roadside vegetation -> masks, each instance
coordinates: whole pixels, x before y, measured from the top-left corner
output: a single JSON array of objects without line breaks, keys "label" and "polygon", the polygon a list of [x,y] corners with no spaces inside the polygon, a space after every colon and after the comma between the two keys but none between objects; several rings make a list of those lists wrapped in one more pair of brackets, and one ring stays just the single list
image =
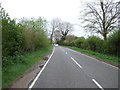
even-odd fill
[{"label": "roadside vegetation", "polygon": [[[67,39],[65,40],[63,45],[68,47],[69,48],[82,52],[88,54],[95,56],[102,59],[107,60],[114,63],[119,64],[120,64],[120,50],[119,45],[120,47],[120,30],[116,30],[116,31],[109,35],[107,39],[108,40],[104,40],[96,36],[91,36],[87,38],[81,37],[77,37],[73,35],[69,35],[65,38]],[[67,37],[71,37],[72,38],[67,38]]]},{"label": "roadside vegetation", "polygon": [[[38,62],[41,58],[41,56],[43,56],[53,47],[49,44],[57,43],[56,44],[62,45],[75,50],[88,54],[93,55],[102,59],[107,60],[114,63],[120,64],[120,47],[119,49],[120,43],[120,29],[118,26],[119,10],[118,6],[119,4],[118,2],[114,2],[114,0],[108,0],[104,2],[103,0],[100,0],[96,2],[86,3],[85,9],[82,11],[83,15],[80,16],[79,20],[81,20],[83,25],[84,30],[89,32],[96,33],[102,36],[102,38],[94,35],[92,36],[88,36],[87,38],[83,37],[78,37],[70,34],[74,29],[74,25],[69,22],[64,21],[60,20],[62,19],[56,18],[50,21],[52,22],[48,24],[51,26],[49,27],[51,31],[47,31],[48,26],[47,21],[46,19],[42,17],[36,18],[23,18],[19,20],[11,19],[9,15],[5,11],[3,8],[0,8],[1,17],[2,25],[2,46],[0,45],[0,49],[2,47],[2,77],[2,86],[5,87],[14,80],[21,75],[29,68],[34,64]],[[48,32],[50,32],[50,38],[48,38]]]},{"label": "roadside vegetation", "polygon": [[[46,53],[52,49],[51,46],[47,46],[49,47],[39,49],[39,50],[27,52],[22,53],[22,58],[20,59],[25,62],[23,63],[14,63],[7,65],[9,66],[3,67],[2,81],[3,79],[2,83],[3,87],[5,87],[17,78],[25,73],[25,71],[32,67],[33,65],[37,63],[41,60],[42,60],[42,56],[46,55]],[[14,60],[13,59],[14,57],[10,56],[12,57],[8,57],[8,61]],[[21,56],[16,55],[18,56],[15,57],[21,57]],[[20,60],[18,59],[20,58],[16,59],[16,60]]]},{"label": "roadside vegetation", "polygon": [[87,50],[75,47],[67,46],[65,46],[65,47],[78,51],[86,54],[94,57],[98,59],[106,60],[113,63],[117,65],[118,64],[120,64],[120,62],[117,61],[120,61],[120,57],[119,59],[117,56],[106,54],[101,53],[92,51],[91,50]]},{"label": "roadside vegetation", "polygon": [[47,35],[46,26],[47,21],[43,18],[40,17],[36,19],[34,18],[27,19],[25,18],[20,19],[17,23],[16,20],[10,18],[10,17],[5,11],[2,7],[1,9],[2,21],[2,77],[2,86],[4,87],[6,86],[14,80],[19,76],[21,75],[34,64],[38,62],[41,58],[41,56],[45,55],[50,49],[51,48],[50,43],[50,41]]},{"label": "roadside vegetation", "polygon": [[119,49],[120,42],[119,44],[120,40],[120,30],[116,30],[116,31],[109,35],[107,39],[108,40],[104,40],[96,36],[90,36],[87,38],[82,37],[78,37],[74,38],[76,37],[72,35],[67,36],[75,39],[73,41],[72,38],[69,42],[69,38],[67,41],[67,37],[65,41],[64,40],[64,45],[71,46],[83,49],[90,50],[92,51],[101,53],[106,54],[114,55],[118,57],[120,57],[120,47]]},{"label": "roadside vegetation", "polygon": [[[120,37],[119,16],[119,8],[120,2],[118,2],[115,0],[109,0],[105,1],[101,0],[99,0],[95,2],[89,2],[84,4],[83,11],[80,12],[80,17],[79,19],[81,23],[81,26],[83,26],[83,29],[88,32],[91,32],[93,35],[87,37],[88,38],[82,37],[77,37],[73,35],[70,35],[69,32],[70,31],[72,30],[72,27],[68,28],[64,28],[67,33],[68,34],[63,35],[62,32],[59,32],[59,37],[60,38],[56,40],[56,44],[57,43],[60,45],[66,46],[70,46],[70,48],[86,53],[94,55],[100,57],[98,58],[106,59],[112,62],[119,63],[120,63],[120,47],[119,49],[120,43]],[[58,23],[61,23],[57,20],[56,19],[57,28],[56,30],[54,29],[55,32],[54,33],[56,36],[56,33],[58,34],[58,32],[57,30],[61,31],[62,30],[62,28],[58,28],[60,24]],[[96,36],[94,35],[94,33],[99,35],[102,37]],[[58,38],[57,36],[54,37],[57,38]],[[62,38],[63,36],[64,38],[64,39]]]}]

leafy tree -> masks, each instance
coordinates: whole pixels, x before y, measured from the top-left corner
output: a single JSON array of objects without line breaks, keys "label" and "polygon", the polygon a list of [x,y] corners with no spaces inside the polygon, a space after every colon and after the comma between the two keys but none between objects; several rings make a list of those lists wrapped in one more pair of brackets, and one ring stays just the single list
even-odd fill
[{"label": "leafy tree", "polygon": [[46,20],[40,17],[37,19],[33,19],[35,18],[28,19],[24,18],[19,21],[19,23],[22,27],[22,32],[24,39],[24,43],[23,47],[25,51],[34,50],[38,49],[39,48],[46,47],[49,43],[48,37],[46,35],[46,22],[47,24]]}]

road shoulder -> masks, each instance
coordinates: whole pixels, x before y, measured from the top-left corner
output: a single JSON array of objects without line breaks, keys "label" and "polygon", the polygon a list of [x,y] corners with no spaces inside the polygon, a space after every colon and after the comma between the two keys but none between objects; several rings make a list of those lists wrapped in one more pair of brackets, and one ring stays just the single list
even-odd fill
[{"label": "road shoulder", "polygon": [[67,47],[62,46],[65,48],[73,50],[77,52],[79,52],[83,54],[93,58],[100,61],[104,62],[104,63],[112,65],[116,67],[120,68],[120,64],[117,64],[113,62],[103,59],[100,58],[89,54],[78,51]]}]

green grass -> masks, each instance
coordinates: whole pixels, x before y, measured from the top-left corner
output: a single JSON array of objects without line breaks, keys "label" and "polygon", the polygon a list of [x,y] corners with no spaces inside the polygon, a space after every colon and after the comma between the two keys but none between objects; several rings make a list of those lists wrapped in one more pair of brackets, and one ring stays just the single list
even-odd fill
[{"label": "green grass", "polygon": [[98,58],[109,61],[116,64],[120,64],[120,62],[117,61],[120,61],[120,58],[119,58],[116,56],[104,54],[96,52],[90,51],[91,50],[86,50],[79,48],[67,46],[64,47],[66,47],[77,51],[82,52],[84,53],[95,57]]},{"label": "green grass", "polygon": [[5,69],[7,71],[3,72],[2,76],[3,74],[2,81],[2,86],[5,87],[18,77],[23,74],[24,74],[25,71],[30,68],[39,61],[41,60],[42,56],[43,56],[49,51],[52,49],[50,45],[49,47],[45,48],[43,48],[39,50],[32,52],[28,52],[23,54],[27,63],[20,63],[12,65],[8,65],[6,68],[5,66]]}]

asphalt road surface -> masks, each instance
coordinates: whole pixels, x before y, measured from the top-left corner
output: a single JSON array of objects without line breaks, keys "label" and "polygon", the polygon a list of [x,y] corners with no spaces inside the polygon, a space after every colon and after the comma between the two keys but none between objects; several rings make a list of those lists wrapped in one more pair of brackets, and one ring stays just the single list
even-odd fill
[{"label": "asphalt road surface", "polygon": [[35,79],[30,87],[31,88],[99,88],[103,90],[106,88],[118,88],[118,68],[109,64],[103,62],[95,59],[91,57],[76,51],[66,48],[58,46],[59,47],[55,47],[52,54],[50,58],[46,64],[43,68],[39,73]]}]

